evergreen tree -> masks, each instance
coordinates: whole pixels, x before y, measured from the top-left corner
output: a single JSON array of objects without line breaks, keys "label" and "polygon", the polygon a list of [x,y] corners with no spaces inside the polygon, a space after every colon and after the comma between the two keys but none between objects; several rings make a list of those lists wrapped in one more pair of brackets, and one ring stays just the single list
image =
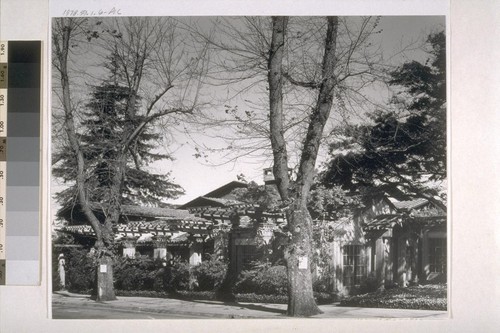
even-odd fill
[{"label": "evergreen tree", "polygon": [[[428,60],[424,63],[413,61],[405,63],[392,72],[389,84],[398,87],[400,90],[391,101],[400,111],[379,111],[371,115],[372,124],[348,126],[342,130],[343,138],[330,146],[331,160],[327,162],[326,169],[322,174],[322,182],[328,186],[342,185],[344,189],[357,190],[369,188],[383,191],[402,199],[417,197],[425,198],[443,208],[445,195],[437,184],[446,179],[446,47],[444,31],[428,36],[428,42],[431,47]],[[339,154],[339,149],[346,150],[347,146],[347,154]]]},{"label": "evergreen tree", "polygon": [[[124,138],[124,133],[129,126],[137,127],[143,120],[142,116],[137,116],[132,119],[126,115],[126,104],[129,93],[128,88],[109,82],[93,88],[90,101],[86,106],[86,110],[83,114],[84,118],[80,125],[80,135],[81,145],[87,165],[87,176],[86,183],[89,190],[89,200],[96,202],[107,202],[110,196],[109,189],[116,169],[114,165],[118,154],[117,150]],[[163,200],[177,197],[183,193],[183,189],[169,179],[169,174],[156,174],[149,171],[147,167],[150,163],[160,160],[171,159],[171,155],[154,152],[161,140],[160,134],[154,131],[154,122],[150,122],[130,147],[122,191],[121,204],[161,205]],[[53,169],[53,174],[67,182],[73,181],[76,176],[76,161],[69,148],[55,153],[54,160],[60,161]],[[73,201],[76,191],[73,185],[57,194],[57,198],[63,206]]]},{"label": "evergreen tree", "polygon": [[[96,268],[106,266],[106,271],[97,270],[96,300],[101,301],[115,300],[113,272],[113,261],[115,245],[115,226],[120,220],[123,203],[145,203],[160,204],[162,198],[175,196],[182,189],[163,176],[148,173],[146,168],[149,162],[165,157],[160,154],[154,154],[155,122],[170,115],[192,113],[196,102],[183,100],[191,86],[173,91],[174,83],[197,81],[203,71],[197,71],[203,64],[199,57],[186,57],[187,54],[202,54],[207,50],[188,50],[186,44],[173,42],[182,38],[176,20],[169,18],[130,18],[119,20],[98,20],[63,18],[54,21],[52,34],[53,48],[53,67],[60,81],[59,94],[62,109],[61,126],[63,133],[60,142],[62,147],[54,160],[54,175],[70,182],[68,190],[59,193],[57,200],[69,207],[78,206],[95,233],[95,247]],[[98,51],[89,55],[99,57],[103,51],[110,55],[104,67],[111,71],[110,79],[104,81],[102,86],[92,88],[90,103],[81,108],[77,98],[72,94],[74,82],[70,80],[75,64],[72,60],[81,59],[82,54],[75,54],[74,49],[79,49],[84,37],[89,42],[88,49]],[[91,202],[99,199],[103,213],[97,215]],[[141,93],[151,95],[141,103]],[[175,101],[167,102],[167,93]],[[187,58],[195,61],[182,61]]]}]

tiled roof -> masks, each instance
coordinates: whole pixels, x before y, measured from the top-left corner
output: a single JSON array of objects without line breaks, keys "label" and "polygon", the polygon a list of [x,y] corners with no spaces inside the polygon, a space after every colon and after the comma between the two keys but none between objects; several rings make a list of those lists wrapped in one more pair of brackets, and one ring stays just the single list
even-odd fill
[{"label": "tiled roof", "polygon": [[[198,218],[197,219],[183,220],[166,220],[144,221],[134,221],[127,224],[120,224],[115,227],[115,234],[123,236],[131,236],[133,237],[148,234],[170,236],[177,232],[188,232],[192,234],[198,234],[203,235],[210,234],[214,224],[210,221]],[[65,226],[59,229],[59,231],[74,234],[89,236],[96,235],[90,225],[75,225],[73,226]]]},{"label": "tiled roof", "polygon": [[234,199],[224,198],[212,197],[202,196],[198,197],[182,207],[189,210],[195,209],[201,207],[232,207],[236,206],[245,205],[245,203]]},{"label": "tiled roof", "polygon": [[248,184],[244,182],[238,181],[232,181],[214,190],[192,200],[179,207],[186,210],[189,207],[196,207],[202,199],[207,199],[216,199],[214,198],[220,199],[231,193],[234,189],[241,188],[247,188]]},{"label": "tiled roof", "polygon": [[[171,218],[184,219],[189,218],[190,214],[187,210],[155,207],[149,207],[133,205],[121,205],[121,214],[122,216],[150,218]],[[73,216],[83,215],[80,205],[76,204],[77,205],[63,207],[58,211],[57,215],[64,217],[66,220],[71,221]],[[106,209],[106,205],[96,202],[91,202],[89,205],[92,210],[101,214]]]},{"label": "tiled roof", "polygon": [[179,244],[188,242],[188,238],[189,234],[187,233],[183,232],[181,233],[177,233],[177,234],[172,236],[169,241],[172,243],[174,243]]},{"label": "tiled roof", "polygon": [[176,218],[189,218],[190,214],[187,210],[173,209],[169,208],[149,207],[138,206],[128,205],[121,205],[122,214],[126,215],[130,215],[146,217],[155,217],[159,218],[163,217]]},{"label": "tiled roof", "polygon": [[419,224],[419,225],[428,227],[441,226],[446,225],[447,221],[447,216],[428,216],[426,217],[412,217],[412,219],[411,220]]},{"label": "tiled roof", "polygon": [[199,207],[188,210],[194,215],[201,218],[214,221],[216,224],[220,223],[229,222],[233,214],[237,214],[239,216],[247,216],[251,218],[256,218],[257,214],[261,214],[258,216],[260,217],[271,220],[276,223],[285,223],[285,214],[282,212],[258,212],[257,207],[253,205],[244,204],[228,207]]},{"label": "tiled roof", "polygon": [[58,229],[56,230],[60,231],[74,234],[89,235],[94,235],[94,231],[90,225],[75,225],[71,226],[65,226]]},{"label": "tiled roof", "polygon": [[247,188],[248,184],[244,182],[238,181],[232,181],[228,183],[204,195],[204,196],[209,197],[221,197],[225,195],[230,193],[233,190],[237,188]]},{"label": "tiled roof", "polygon": [[447,216],[438,216],[416,217],[407,217],[400,214],[388,214],[386,215],[379,215],[364,223],[363,228],[365,231],[380,230],[385,230],[393,228],[397,224],[401,225],[403,222],[412,224],[417,225],[420,227],[430,227],[441,226],[446,225],[447,221]]},{"label": "tiled roof", "polygon": [[218,203],[224,206],[229,206],[240,205],[245,204],[242,202],[237,200],[220,198],[208,197],[203,196],[202,198],[213,202]]},{"label": "tiled roof", "polygon": [[415,209],[420,207],[428,203],[428,200],[422,198],[418,198],[418,199],[403,201],[392,201],[392,204],[397,208],[395,209],[408,210]]},{"label": "tiled roof", "polygon": [[210,221],[202,219],[198,219],[196,220],[169,220],[141,221],[137,221],[131,222],[127,224],[121,224],[117,226],[117,232],[120,233],[121,232],[126,233],[131,231],[140,233],[155,232],[179,231],[194,232],[200,232],[207,233],[213,228],[213,223]]},{"label": "tiled roof", "polygon": [[366,222],[365,223],[363,227],[364,230],[381,230],[393,228],[396,224],[401,224],[402,220],[402,216],[398,214],[388,214],[386,215],[379,215]]}]

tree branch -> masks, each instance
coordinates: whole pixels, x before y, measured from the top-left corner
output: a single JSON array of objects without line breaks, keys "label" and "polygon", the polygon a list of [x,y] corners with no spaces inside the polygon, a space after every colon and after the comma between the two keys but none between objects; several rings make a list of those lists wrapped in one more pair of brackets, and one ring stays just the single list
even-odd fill
[{"label": "tree branch", "polygon": [[123,152],[125,152],[133,141],[142,133],[146,125],[150,122],[161,117],[171,114],[178,113],[190,114],[194,110],[190,109],[185,110],[183,109],[169,109],[149,116],[144,118],[139,125],[137,125],[133,132],[125,139],[122,145],[121,150]]},{"label": "tree branch", "polygon": [[289,198],[289,189],[288,158],[284,134],[283,107],[283,77],[282,64],[284,52],[285,37],[288,21],[288,17],[280,17],[272,17],[272,35],[271,46],[269,54],[268,69],[269,96],[270,114],[270,122],[271,142],[274,161],[273,168],[273,172],[281,198],[285,203]]},{"label": "tree branch", "polygon": [[77,159],[77,173],[76,182],[78,194],[78,201],[81,206],[84,213],[95,232],[97,240],[95,245],[99,248],[102,245],[104,240],[100,222],[96,217],[89,205],[85,187],[85,160],[78,141],[75,127],[73,109],[71,102],[71,92],[67,66],[68,62],[69,48],[74,23],[72,19],[65,19],[61,28],[61,46],[58,42],[59,38],[53,39],[57,42],[55,46],[56,52],[56,58],[59,63],[59,69],[61,77],[62,97],[63,107],[65,114],[64,126],[72,149]]},{"label": "tree branch", "polygon": [[157,95],[155,97],[151,102],[149,105],[146,110],[146,115],[149,115],[153,108],[156,103],[172,88],[173,88],[173,85],[167,85],[163,91],[162,91]]},{"label": "tree branch", "polygon": [[286,72],[284,72],[283,75],[291,84],[302,87],[306,88],[317,89],[322,85],[316,82],[305,82],[296,80],[293,78],[292,78],[290,74]]},{"label": "tree branch", "polygon": [[314,174],[314,169],[323,132],[324,127],[329,117],[333,102],[333,92],[337,83],[334,71],[336,63],[336,48],[338,29],[338,17],[327,17],[328,23],[322,67],[322,81],[318,95],[316,105],[312,112],[301,157],[297,179],[297,184],[301,193],[300,196],[306,206],[307,201]]}]

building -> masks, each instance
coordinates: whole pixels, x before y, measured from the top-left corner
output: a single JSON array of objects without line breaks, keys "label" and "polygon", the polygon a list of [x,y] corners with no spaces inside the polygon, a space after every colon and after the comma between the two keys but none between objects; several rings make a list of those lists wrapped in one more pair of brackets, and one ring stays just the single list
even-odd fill
[{"label": "building", "polygon": [[[314,276],[328,280],[328,290],[340,297],[360,292],[369,283],[378,287],[397,285],[401,286],[436,281],[446,281],[447,265],[447,251],[446,212],[424,199],[398,201],[385,194],[371,199],[368,205],[346,221],[324,218],[318,223],[327,222],[335,226],[333,236],[322,244],[324,248],[317,250],[327,263],[327,267],[322,269],[315,267]],[[194,265],[198,264],[209,254],[216,254],[219,258],[229,260],[234,275],[249,267],[250,263],[264,255],[262,251],[271,245],[275,229],[287,223],[282,211],[263,211],[256,205],[248,204],[238,200],[235,191],[247,188],[248,183],[232,181],[175,209],[128,206],[122,206],[122,217],[115,233],[122,246],[122,255],[132,257],[139,254],[162,259],[178,258]],[[61,210],[60,214],[69,224],[59,230],[80,237],[92,237],[93,233],[78,206]],[[267,168],[264,172],[266,186],[273,186],[272,174]],[[96,204],[91,204],[98,217],[103,218],[101,208]]]},{"label": "building", "polygon": [[274,229],[285,222],[285,218],[283,212],[262,212],[257,205],[244,203],[235,199],[234,190],[248,187],[247,183],[233,181],[219,188],[193,200],[179,207],[185,209],[195,216],[210,221],[218,227],[217,232],[213,234],[214,242],[214,252],[223,258],[228,258],[234,275],[236,275],[244,269],[249,268],[252,262],[262,256],[260,243],[269,245]]},{"label": "building", "polygon": [[[116,239],[120,244],[123,256],[132,257],[143,255],[166,260],[174,258],[187,261],[194,266],[201,262],[203,253],[214,247],[211,241],[211,236],[214,226],[212,222],[192,215],[187,210],[123,205],[121,209],[122,213],[119,223],[114,231]],[[95,235],[90,225],[86,223],[86,219],[79,205],[65,207],[59,211],[58,215],[67,221],[67,225],[57,228],[56,231],[70,234],[82,243],[92,245]],[[91,203],[90,206],[99,220],[104,220],[103,208],[98,203]]]},{"label": "building", "polygon": [[412,284],[434,282],[446,282],[447,270],[447,224],[446,212],[432,204],[427,199],[419,199],[404,201],[398,201],[384,196],[372,200],[371,204],[357,214],[354,225],[361,226],[361,234],[347,239],[339,238],[332,241],[332,271],[334,276],[332,286],[333,291],[341,296],[357,293],[368,280],[376,284],[377,288],[396,285],[401,286],[407,286]]}]

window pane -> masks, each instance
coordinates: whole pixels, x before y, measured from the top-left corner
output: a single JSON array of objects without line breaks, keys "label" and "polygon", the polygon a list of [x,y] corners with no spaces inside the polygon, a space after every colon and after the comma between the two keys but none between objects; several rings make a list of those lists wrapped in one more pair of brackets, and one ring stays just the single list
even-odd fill
[{"label": "window pane", "polygon": [[439,273],[446,273],[446,238],[429,238],[429,268],[430,272]]},{"label": "window pane", "polygon": [[360,285],[362,280],[365,275],[365,271],[364,262],[362,256],[362,245],[347,245],[342,249],[344,250],[343,261],[343,274],[344,286],[348,288],[354,287]]}]

